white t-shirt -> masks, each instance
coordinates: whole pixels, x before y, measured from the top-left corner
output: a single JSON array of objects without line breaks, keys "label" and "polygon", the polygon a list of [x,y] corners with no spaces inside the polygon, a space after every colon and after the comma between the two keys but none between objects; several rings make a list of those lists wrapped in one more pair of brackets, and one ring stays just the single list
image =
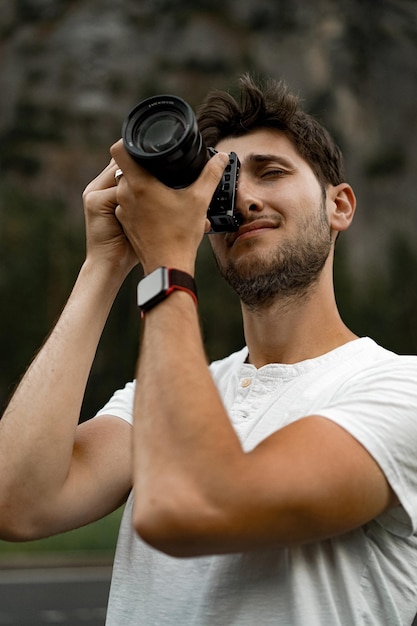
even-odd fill
[{"label": "white t-shirt", "polygon": [[[170,557],[144,544],[134,532],[131,525],[132,493],[127,503],[118,539],[106,626],[270,626],[402,626],[411,624],[417,608],[417,357],[396,355],[380,347],[368,337],[344,345],[323,356],[292,365],[270,364],[258,369],[246,362],[247,348],[211,365],[212,374],[244,450],[249,451],[276,430],[307,415],[320,415],[337,423],[356,437],[377,461],[402,504],[356,530],[331,539],[297,547],[237,554],[181,559]],[[118,392],[99,413],[115,415],[132,423],[134,383],[130,383]]]}]

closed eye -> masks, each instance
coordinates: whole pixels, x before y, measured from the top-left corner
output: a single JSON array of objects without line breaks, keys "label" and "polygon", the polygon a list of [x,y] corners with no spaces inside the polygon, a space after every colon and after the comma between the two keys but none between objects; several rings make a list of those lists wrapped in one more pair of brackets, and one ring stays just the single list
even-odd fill
[{"label": "closed eye", "polygon": [[265,171],[261,173],[261,178],[271,178],[280,177],[284,176],[287,172],[286,171],[282,169],[274,168],[275,169],[270,169]]}]

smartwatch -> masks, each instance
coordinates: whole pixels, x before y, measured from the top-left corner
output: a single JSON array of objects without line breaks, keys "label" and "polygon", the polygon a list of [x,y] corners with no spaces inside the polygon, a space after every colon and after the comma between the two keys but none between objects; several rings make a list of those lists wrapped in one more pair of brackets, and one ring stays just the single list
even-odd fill
[{"label": "smartwatch", "polygon": [[191,275],[180,270],[164,267],[159,267],[141,280],[138,285],[137,292],[137,302],[143,318],[145,313],[164,300],[175,290],[180,290],[189,293],[197,305],[197,291],[195,281]]}]

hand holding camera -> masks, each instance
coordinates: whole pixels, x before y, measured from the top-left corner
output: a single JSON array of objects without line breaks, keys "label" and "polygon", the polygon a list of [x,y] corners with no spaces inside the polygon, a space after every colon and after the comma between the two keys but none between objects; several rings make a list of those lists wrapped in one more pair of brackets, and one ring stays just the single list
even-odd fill
[{"label": "hand holding camera", "polygon": [[[159,180],[169,187],[179,189],[189,186],[198,178],[208,160],[217,152],[213,148],[205,146],[192,109],[183,99],[171,95],[162,95],[149,98],[136,105],[123,122],[122,135],[125,148],[132,158]],[[211,225],[211,233],[231,232],[237,230],[239,225],[235,212],[235,200],[238,174],[240,165],[237,155],[232,152],[229,156],[229,164],[225,169],[221,180],[216,189],[206,215]]]}]

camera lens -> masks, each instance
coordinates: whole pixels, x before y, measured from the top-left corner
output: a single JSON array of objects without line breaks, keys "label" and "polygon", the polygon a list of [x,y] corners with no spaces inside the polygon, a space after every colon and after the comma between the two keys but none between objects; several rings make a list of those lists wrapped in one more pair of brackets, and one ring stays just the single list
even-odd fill
[{"label": "camera lens", "polygon": [[196,180],[203,168],[209,157],[200,135],[194,113],[190,106],[183,99],[170,95],[162,95],[148,98],[137,105],[129,114],[123,124],[122,135],[126,149],[137,162],[168,186],[176,188],[186,187]]},{"label": "camera lens", "polygon": [[176,146],[184,134],[185,127],[181,119],[173,114],[154,114],[147,118],[143,123],[136,131],[135,143],[146,153],[160,153]]}]

